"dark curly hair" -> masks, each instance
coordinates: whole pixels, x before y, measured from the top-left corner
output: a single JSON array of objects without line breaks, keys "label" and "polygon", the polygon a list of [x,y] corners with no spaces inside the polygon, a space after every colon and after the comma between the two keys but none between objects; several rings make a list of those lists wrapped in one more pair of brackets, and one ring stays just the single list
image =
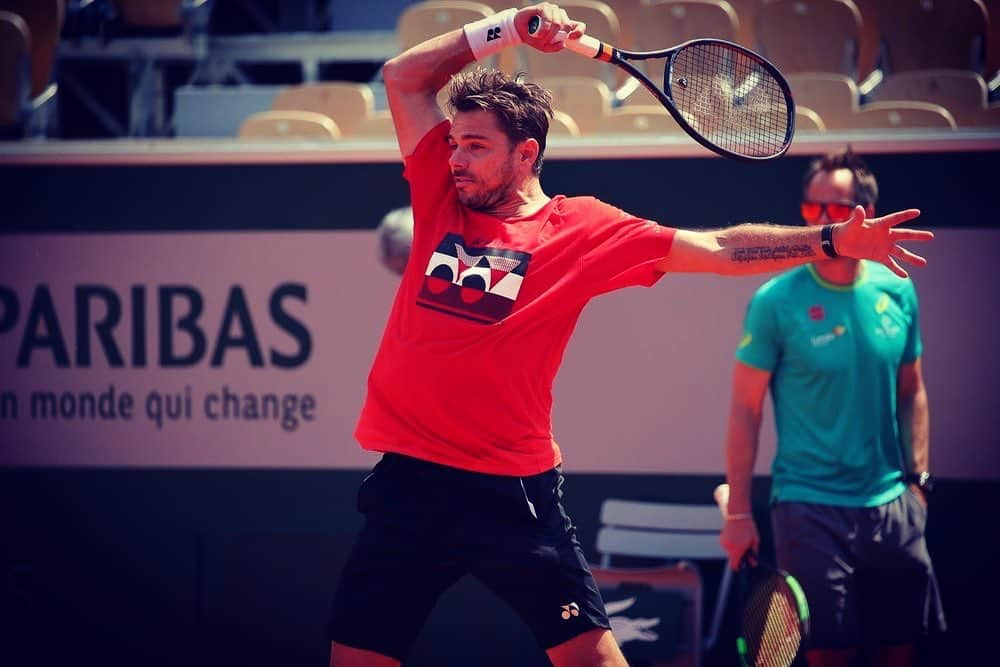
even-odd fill
[{"label": "dark curly hair", "polygon": [[862,158],[852,151],[852,147],[848,146],[840,151],[830,153],[813,161],[805,173],[803,181],[803,189],[808,188],[811,181],[819,172],[830,172],[840,169],[848,169],[853,173],[854,193],[856,201],[866,206],[875,204],[878,198],[878,186],[876,178]]},{"label": "dark curly hair", "polygon": [[498,70],[479,67],[455,76],[450,85],[448,107],[452,113],[483,110],[493,113],[504,133],[513,145],[529,138],[535,139],[539,145],[539,154],[532,167],[535,175],[540,174],[552,110],[552,96],[548,91],[536,84],[522,80],[525,74],[519,73],[512,77]]}]

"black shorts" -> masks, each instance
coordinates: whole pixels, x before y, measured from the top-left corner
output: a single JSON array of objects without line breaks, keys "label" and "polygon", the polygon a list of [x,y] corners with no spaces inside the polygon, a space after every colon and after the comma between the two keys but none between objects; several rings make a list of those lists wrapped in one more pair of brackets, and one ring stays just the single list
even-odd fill
[{"label": "black shorts", "polygon": [[560,504],[563,478],[558,468],[530,477],[508,477],[475,473],[387,453],[362,483],[358,493],[358,508],[367,518],[341,575],[329,624],[329,639],[345,645],[370,650],[403,661],[440,595],[464,574],[471,574],[505,602],[523,619],[543,649],[549,649],[593,628],[611,628],[599,592],[576,537],[575,529]]},{"label": "black shorts", "polygon": [[777,563],[801,583],[810,608],[810,635],[808,648],[841,648],[872,647],[914,643],[930,633],[945,630],[945,621],[933,568],[924,537],[927,510],[910,490],[892,501],[877,507],[844,507],[794,502],[779,502],[771,509]]}]

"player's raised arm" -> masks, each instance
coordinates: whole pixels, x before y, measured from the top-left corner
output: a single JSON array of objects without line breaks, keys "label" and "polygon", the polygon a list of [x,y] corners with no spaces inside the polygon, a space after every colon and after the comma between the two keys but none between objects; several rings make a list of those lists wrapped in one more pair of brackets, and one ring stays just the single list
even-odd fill
[{"label": "player's raised arm", "polygon": [[[428,131],[445,118],[437,102],[437,94],[453,75],[475,60],[485,59],[506,47],[524,43],[543,51],[556,51],[562,48],[561,42],[553,42],[553,36],[561,30],[575,37],[583,33],[584,25],[568,19],[566,13],[551,3],[543,3],[519,9],[511,8],[422,42],[386,62],[383,71],[387,97],[402,155],[409,155]],[[542,17],[541,29],[529,37],[527,28],[530,20],[536,16]]]}]

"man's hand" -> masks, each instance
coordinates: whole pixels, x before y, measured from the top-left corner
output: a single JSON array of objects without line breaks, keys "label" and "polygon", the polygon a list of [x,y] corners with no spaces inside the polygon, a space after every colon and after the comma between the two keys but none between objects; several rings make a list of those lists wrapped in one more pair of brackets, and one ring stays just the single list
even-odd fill
[{"label": "man's hand", "polygon": [[847,257],[878,261],[903,278],[909,276],[896,260],[903,260],[917,266],[923,266],[927,263],[926,259],[900,246],[900,241],[926,241],[934,238],[933,232],[910,229],[896,229],[896,225],[913,219],[921,215],[918,209],[909,209],[866,220],[864,207],[857,205],[854,210],[850,219],[845,222],[833,226],[834,248],[838,254]]},{"label": "man's hand", "polygon": [[[586,25],[581,22],[570,20],[565,11],[552,3],[546,2],[522,8],[515,17],[514,23],[519,35],[524,43],[540,51],[547,52],[556,52],[562,50],[564,39],[577,39],[585,33]],[[541,19],[541,24],[538,30],[533,34],[529,34],[528,27],[531,20],[535,15]],[[560,37],[556,37],[560,32],[564,34]]]},{"label": "man's hand", "polygon": [[759,535],[755,522],[751,517],[746,519],[739,519],[725,520],[720,536],[720,543],[729,556],[730,569],[737,570],[744,555],[749,553],[751,562],[755,562],[759,547]]}]

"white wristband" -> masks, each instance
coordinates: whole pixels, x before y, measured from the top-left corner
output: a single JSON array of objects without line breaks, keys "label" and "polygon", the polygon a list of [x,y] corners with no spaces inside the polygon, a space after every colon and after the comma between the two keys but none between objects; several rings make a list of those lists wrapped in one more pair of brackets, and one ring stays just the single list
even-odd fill
[{"label": "white wristband", "polygon": [[509,8],[495,14],[465,25],[463,29],[471,50],[477,60],[482,60],[510,46],[521,44],[522,41],[514,25],[514,18],[518,11],[516,8]]}]

